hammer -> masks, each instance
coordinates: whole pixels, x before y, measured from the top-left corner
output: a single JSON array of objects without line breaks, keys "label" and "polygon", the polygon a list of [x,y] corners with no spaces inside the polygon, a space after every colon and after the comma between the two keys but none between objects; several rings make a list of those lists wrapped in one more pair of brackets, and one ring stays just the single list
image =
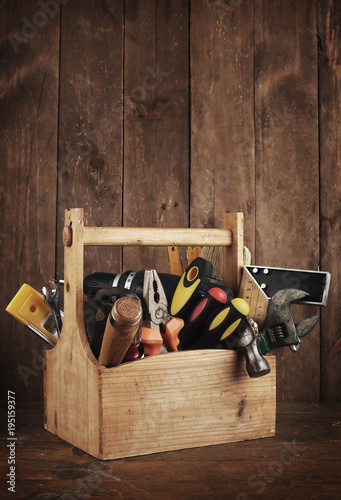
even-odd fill
[{"label": "hammer", "polygon": [[246,357],[246,368],[249,376],[253,378],[265,375],[270,372],[270,367],[267,360],[262,356],[259,346],[259,342],[247,318],[249,311],[249,307],[245,300],[239,298],[235,298],[218,311],[208,325],[204,329],[202,333],[192,345],[188,348],[193,349],[216,348],[221,342],[224,348],[239,351]]}]

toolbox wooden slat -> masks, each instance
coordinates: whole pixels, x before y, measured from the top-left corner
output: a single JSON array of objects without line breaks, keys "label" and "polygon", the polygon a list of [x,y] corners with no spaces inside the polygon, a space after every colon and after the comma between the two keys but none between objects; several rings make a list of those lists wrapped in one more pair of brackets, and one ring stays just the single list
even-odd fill
[{"label": "toolbox wooden slat", "polygon": [[187,228],[178,228],[174,229],[162,228],[106,228],[102,227],[98,228],[84,228],[84,245],[112,245],[157,246],[193,246],[197,245],[202,246],[209,246],[213,240],[215,246],[231,246],[232,242],[231,231],[227,231],[222,229],[213,229],[209,232],[205,229],[193,229],[189,232]]},{"label": "toolbox wooden slat", "polygon": [[[85,240],[90,244],[96,244],[95,231],[84,228],[82,209],[66,210],[66,226],[72,227],[72,244],[65,247],[65,296],[63,329],[61,337],[53,350],[47,351],[44,376],[45,428],[75,446],[100,459],[110,459],[270,436],[275,433],[276,387],[275,357],[268,357],[272,370],[269,375],[256,379],[249,378],[245,368],[245,359],[234,351],[216,350],[184,351],[155,356],[109,368],[100,365],[92,353],[85,332],[83,318],[83,257]],[[242,214],[224,214],[223,224],[226,229],[230,223],[231,229],[225,233],[232,236],[229,247],[224,249],[225,268],[236,268],[238,277],[242,248]],[[102,242],[111,243],[112,229],[108,233],[99,227]],[[207,233],[213,235],[221,231],[207,229]],[[188,234],[192,235],[196,230],[188,229]],[[148,234],[148,230],[144,228],[143,233]],[[109,241],[102,238],[108,236]]]}]

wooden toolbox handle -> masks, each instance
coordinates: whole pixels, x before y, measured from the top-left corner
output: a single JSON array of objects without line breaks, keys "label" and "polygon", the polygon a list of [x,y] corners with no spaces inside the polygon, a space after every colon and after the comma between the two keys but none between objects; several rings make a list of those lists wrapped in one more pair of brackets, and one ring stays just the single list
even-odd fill
[{"label": "wooden toolbox handle", "polygon": [[[231,288],[236,295],[238,291],[243,263],[243,213],[224,213],[222,219],[222,229],[216,229],[178,228],[174,229],[162,228],[92,227],[84,227],[83,209],[76,208],[65,210],[65,224],[63,234],[64,250],[64,278],[65,282],[64,319],[65,324],[78,324],[83,346],[88,344],[83,323],[83,274],[84,246],[103,245],[128,246],[219,246],[223,247],[223,282]],[[72,329],[65,329],[66,331],[63,336],[71,334]]]}]

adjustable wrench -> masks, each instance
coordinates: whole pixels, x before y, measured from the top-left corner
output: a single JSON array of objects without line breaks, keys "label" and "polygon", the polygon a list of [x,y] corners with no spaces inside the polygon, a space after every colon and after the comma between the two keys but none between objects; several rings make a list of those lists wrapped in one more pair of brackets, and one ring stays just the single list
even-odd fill
[{"label": "adjustable wrench", "polygon": [[313,329],[319,320],[319,316],[314,316],[303,320],[295,324],[290,308],[291,304],[310,295],[302,290],[292,289],[284,289],[277,292],[272,298],[270,302],[266,318],[263,332],[261,332],[261,350],[263,354],[277,348],[289,346],[292,352],[296,352],[299,348],[301,343],[301,339]]}]

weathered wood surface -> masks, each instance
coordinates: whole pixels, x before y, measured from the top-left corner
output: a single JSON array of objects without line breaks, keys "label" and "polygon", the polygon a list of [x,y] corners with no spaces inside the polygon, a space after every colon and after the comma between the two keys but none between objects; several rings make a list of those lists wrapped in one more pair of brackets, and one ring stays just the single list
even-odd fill
[{"label": "weathered wood surface", "polygon": [[[61,32],[59,129],[58,180],[57,275],[63,276],[63,259],[62,232],[65,208],[84,207],[86,223],[95,226],[120,226],[122,222],[122,182],[123,174],[122,151],[123,129],[123,43],[122,39],[123,23],[123,1],[109,0],[100,4],[87,0],[83,2],[66,2],[62,9]],[[111,272],[119,272],[121,267],[121,249],[117,248],[104,249],[98,247],[87,250],[85,258],[85,274],[100,270]]]},{"label": "weathered wood surface", "polygon": [[[149,0],[145,2],[137,2],[129,0],[125,6],[125,57],[124,61],[125,81],[124,114],[124,157],[123,220],[124,226],[131,227],[141,226],[154,227],[188,227],[189,140],[188,31],[188,3],[180,0],[169,1]],[[126,248],[124,252],[123,260],[125,269],[139,270],[153,266],[161,272],[169,272],[167,249],[161,248],[140,249],[136,248]]]},{"label": "weathered wood surface", "polygon": [[2,2],[0,9],[0,41],[1,47],[0,70],[0,146],[2,178],[0,188],[1,221],[0,238],[1,257],[0,262],[1,284],[1,331],[0,340],[1,362],[1,386],[17,391],[23,400],[40,399],[42,395],[42,341],[5,312],[5,308],[24,282],[38,288],[55,276],[55,247],[57,155],[59,52],[59,8],[52,18],[40,10],[38,2]]},{"label": "weathered wood surface", "polygon": [[[271,3],[255,0],[255,128],[256,162],[256,254],[252,260],[259,265],[317,270],[319,266],[319,214],[318,121],[316,19],[316,5],[314,0],[303,1],[288,9],[287,2],[276,1]],[[279,398],[290,400],[310,401],[319,399],[320,383],[319,363],[320,359],[319,326],[305,339],[300,350],[294,354],[287,348],[278,352],[278,378]],[[317,308],[300,306],[295,309],[296,320],[318,314]],[[303,372],[307,382],[299,385],[298,381]]]},{"label": "weathered wood surface", "polygon": [[[340,400],[340,273],[338,263],[340,243],[339,70],[340,9],[337,0],[307,0],[300,2],[265,2],[258,0],[145,1],[66,2],[45,14],[37,0],[22,0],[1,3],[1,62],[0,93],[2,173],[1,198],[1,275],[5,284],[1,294],[1,379],[4,386],[13,384],[22,399],[42,399],[42,341],[6,314],[3,310],[24,281],[39,289],[52,277],[63,276],[62,230],[65,207],[83,206],[88,224],[96,226],[220,227],[222,211],[243,211],[245,221],[245,243],[252,251],[252,263],[327,270],[333,275],[327,310],[322,308],[320,325],[304,340],[300,352],[278,351],[278,400]],[[136,269],[154,265],[159,271],[169,271],[166,248],[125,249],[98,247],[86,250],[85,272]],[[294,308],[298,319],[318,313],[313,307]],[[18,365],[28,368],[27,387],[18,371]]]},{"label": "weathered wood surface", "polygon": [[341,319],[341,312],[340,308],[341,298],[340,286],[341,274],[339,265],[341,242],[341,172],[340,168],[341,156],[340,150],[341,140],[341,128],[340,124],[341,110],[340,98],[341,94],[341,67],[340,63],[341,19],[341,7],[340,2],[318,1],[319,68],[319,98],[320,142],[320,204],[321,226],[320,245],[322,269],[330,272],[332,276],[330,296],[326,310],[322,310],[321,323],[321,396],[324,401],[341,401],[341,333],[340,329]]},{"label": "weathered wood surface", "polygon": [[231,2],[200,0],[191,3],[190,17],[191,53],[191,150],[191,182],[190,221],[192,226],[221,227],[221,214],[225,211],[244,212],[245,244],[254,256],[255,246],[255,173],[254,142],[254,67],[253,24],[253,2],[247,1]]},{"label": "weathered wood surface", "polygon": [[[340,470],[340,446],[341,442],[340,405],[294,404],[278,403],[276,435],[271,438],[176,451],[140,457],[103,462],[92,457],[43,429],[43,413],[41,405],[29,403],[17,410],[16,421],[16,467],[17,473],[15,498],[45,500],[52,500],[56,498],[94,498],[108,499],[117,498],[143,500],[150,498],[157,500],[194,498],[199,500],[226,499],[250,500],[255,498],[270,499],[320,500],[326,498],[338,499],[341,493]],[[8,472],[8,453],[5,424],[8,414],[2,410],[0,420],[1,424],[0,453],[1,464],[0,469],[2,479]]]}]

